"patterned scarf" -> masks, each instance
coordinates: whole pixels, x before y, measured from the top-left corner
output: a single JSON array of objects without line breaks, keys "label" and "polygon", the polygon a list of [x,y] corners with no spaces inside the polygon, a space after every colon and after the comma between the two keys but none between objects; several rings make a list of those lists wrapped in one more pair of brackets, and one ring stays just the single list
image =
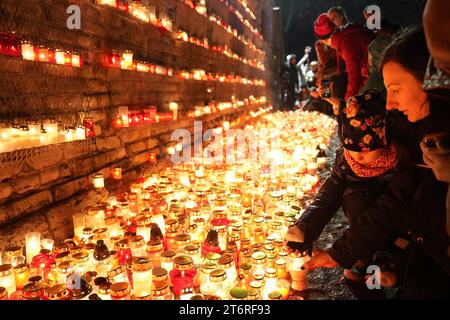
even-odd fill
[{"label": "patterned scarf", "polygon": [[384,149],[382,154],[379,158],[372,162],[366,165],[361,164],[356,161],[350,154],[348,150],[344,149],[344,156],[352,171],[359,177],[366,178],[375,177],[383,174],[390,170],[394,169],[398,162],[399,158],[396,146],[392,143],[389,147]]}]

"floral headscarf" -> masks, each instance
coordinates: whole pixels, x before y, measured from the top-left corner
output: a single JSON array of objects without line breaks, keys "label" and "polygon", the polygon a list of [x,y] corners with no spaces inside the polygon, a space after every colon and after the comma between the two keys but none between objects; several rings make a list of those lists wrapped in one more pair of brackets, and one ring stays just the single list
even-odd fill
[{"label": "floral headscarf", "polygon": [[341,136],[344,144],[344,148],[348,150],[357,152],[366,151],[372,151],[381,148],[387,147],[386,127],[387,123],[386,103],[382,94],[373,90],[370,90],[362,94],[355,96],[349,98],[341,115],[342,119]]}]

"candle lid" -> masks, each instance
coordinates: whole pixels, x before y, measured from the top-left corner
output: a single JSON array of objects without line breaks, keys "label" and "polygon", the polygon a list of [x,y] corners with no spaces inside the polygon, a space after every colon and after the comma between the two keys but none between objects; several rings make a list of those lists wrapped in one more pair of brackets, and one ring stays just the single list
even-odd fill
[{"label": "candle lid", "polygon": [[0,266],[0,276],[8,276],[12,273],[13,269],[12,271],[12,265],[10,264],[3,264],[1,265]]},{"label": "candle lid", "polygon": [[25,272],[29,269],[26,263],[22,263],[24,264],[20,264],[14,267],[14,273],[17,274]]},{"label": "candle lid", "polygon": [[197,295],[193,295],[190,299],[191,300],[204,300],[204,296],[200,294],[195,294]]},{"label": "candle lid", "polygon": [[191,240],[191,236],[188,234],[177,234],[175,237],[175,242],[177,246],[184,246],[189,244]]},{"label": "candle lid", "polygon": [[250,288],[248,291],[248,299],[251,300],[257,300],[259,295],[259,291],[255,288]]},{"label": "candle lid", "polygon": [[247,271],[251,269],[251,264],[249,263],[244,263],[240,265],[240,269],[245,270],[243,271]]},{"label": "candle lid", "polygon": [[83,235],[87,236],[88,235],[92,235],[93,233],[93,229],[91,228],[85,227],[87,228],[83,228]]},{"label": "candle lid", "polygon": [[5,256],[10,258],[15,256],[19,256],[22,255],[22,247],[16,246],[10,246],[6,248],[4,252]]},{"label": "candle lid", "polygon": [[88,282],[91,282],[94,278],[95,280],[97,276],[97,272],[95,271],[90,271],[86,272],[83,276]]},{"label": "candle lid", "polygon": [[215,282],[219,282],[223,281],[227,279],[227,275],[225,270],[223,269],[214,269],[210,274],[210,281]]},{"label": "candle lid", "polygon": [[193,265],[193,260],[190,256],[184,255],[181,255],[177,256],[173,259],[174,267],[176,270],[180,270],[180,271],[192,269]]},{"label": "candle lid", "polygon": [[168,273],[166,269],[162,268],[154,268],[152,271],[152,277],[154,281],[159,282],[166,280],[167,280],[168,276]]},{"label": "candle lid", "polygon": [[281,294],[280,292],[276,290],[276,291],[271,292],[268,296],[270,300],[280,300],[282,295]]},{"label": "candle lid", "polygon": [[95,260],[100,261],[102,261],[107,259],[110,257],[110,253],[106,245],[105,245],[103,240],[98,240],[94,250],[93,256]]},{"label": "candle lid", "polygon": [[262,282],[258,280],[253,280],[255,281],[251,281],[250,286],[255,289],[260,289],[262,286]]},{"label": "candle lid", "polygon": [[226,268],[227,268],[231,267],[234,261],[233,256],[229,254],[223,254],[218,261],[219,264]]},{"label": "candle lid", "polygon": [[70,253],[69,251],[65,251],[60,253],[55,256],[55,261],[58,263],[60,263],[70,258]]},{"label": "candle lid", "polygon": [[135,271],[147,271],[152,269],[152,262],[149,258],[145,257],[133,257],[132,260],[132,270]]},{"label": "candle lid", "polygon": [[243,300],[247,298],[248,294],[248,291],[242,288],[236,287],[235,287],[230,290],[230,295],[232,298],[239,299]]},{"label": "candle lid", "polygon": [[61,284],[59,284],[49,288],[46,290],[46,294],[49,300],[60,300],[66,298],[70,293],[68,289],[65,285]]},{"label": "candle lid", "polygon": [[145,241],[143,237],[139,235],[138,235],[130,238],[129,241],[130,248],[134,249],[142,247],[145,245]]},{"label": "candle lid", "polygon": [[89,254],[86,252],[82,252],[84,251],[76,253],[71,257],[75,260],[76,260],[76,263],[83,263],[88,262],[89,258]]},{"label": "candle lid", "polygon": [[210,261],[214,261],[219,260],[221,256],[220,253],[215,252],[211,252],[206,255],[206,259],[208,259]]},{"label": "candle lid", "polygon": [[40,300],[41,295],[42,293],[43,287],[40,283],[36,283],[32,282],[34,283],[29,283],[24,286],[23,289],[22,288],[24,298],[31,300]]},{"label": "candle lid", "polygon": [[267,257],[266,253],[260,251],[258,252],[254,252],[251,256],[252,260],[253,258],[254,263],[259,264],[264,264],[266,261],[266,257]]},{"label": "candle lid", "polygon": [[124,282],[120,282],[118,283],[112,284],[110,288],[110,294],[116,296],[125,296],[129,294],[130,292],[130,287],[128,283]]},{"label": "candle lid", "polygon": [[58,267],[61,272],[65,273],[69,272],[69,269],[74,267],[75,266],[75,262],[72,260],[67,260],[62,262],[58,265]]},{"label": "candle lid", "polygon": [[40,283],[42,281],[42,277],[40,276],[33,276],[28,279],[29,283]]},{"label": "candle lid", "polygon": [[164,252],[161,255],[162,258],[166,258],[171,260],[176,254],[174,251],[169,250]]}]

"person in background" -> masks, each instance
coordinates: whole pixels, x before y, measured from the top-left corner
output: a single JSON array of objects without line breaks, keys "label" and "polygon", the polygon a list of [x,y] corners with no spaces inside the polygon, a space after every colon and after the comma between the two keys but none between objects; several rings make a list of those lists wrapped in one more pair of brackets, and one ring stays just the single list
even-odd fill
[{"label": "person in background", "polygon": [[[450,27],[450,21],[448,17],[450,13],[450,2],[445,0],[428,0],[423,15],[423,21],[427,44],[431,57],[428,66],[423,85],[424,90],[444,96],[450,96],[450,40],[447,31]],[[450,183],[450,154],[444,150],[445,146],[440,147],[436,145],[437,148],[430,148],[423,142],[421,146],[423,153],[425,164],[431,167],[437,179],[443,182]],[[449,186],[446,203],[447,209],[447,233],[450,237],[450,186]],[[447,251],[450,258],[450,244]],[[442,150],[435,150],[438,148]]]},{"label": "person in background", "polygon": [[[450,299],[450,261],[448,254],[449,238],[446,231],[446,196],[448,185],[437,180],[432,171],[421,165],[423,155],[419,145],[426,135],[438,132],[450,134],[450,100],[445,97],[432,95],[423,90],[422,84],[429,58],[425,35],[421,28],[412,28],[399,34],[385,51],[381,63],[387,95],[387,109],[403,114],[402,118],[409,121],[409,130],[400,137],[394,137],[394,141],[399,145],[400,159],[407,159],[406,163],[395,174],[386,192],[380,196],[372,207],[361,214],[355,224],[356,233],[349,229],[326,251],[317,251],[310,261],[304,264],[303,269],[315,269],[321,267],[333,267],[340,265],[349,269],[360,259],[371,255],[391,242],[393,233],[400,231],[407,236],[405,246],[408,250],[407,262],[401,274],[402,284],[398,297],[405,299]],[[404,149],[408,157],[404,158],[400,149]]]},{"label": "person in background", "polygon": [[[347,103],[347,107],[342,114],[342,130],[340,134],[344,145],[336,153],[336,157],[331,174],[326,180],[320,189],[314,201],[301,216],[294,226],[290,227],[286,236],[286,241],[294,241],[307,243],[311,247],[341,206],[349,222],[349,228],[353,228],[359,216],[365,209],[369,208],[384,191],[388,185],[397,166],[399,158],[396,145],[388,140],[387,116],[384,97],[379,92],[369,91],[363,94],[350,98]],[[393,286],[396,281],[395,271],[388,270],[383,276],[385,286]],[[360,274],[347,269],[344,272],[344,277],[352,281],[359,282],[364,281]],[[372,263],[370,258],[366,261],[358,261],[358,268],[365,270],[366,266]]]},{"label": "person in background", "polygon": [[327,14],[329,18],[335,26],[339,29],[344,28],[348,23],[349,25],[349,20],[347,15],[345,11],[342,7],[333,7],[329,9]]},{"label": "person in background", "polygon": [[294,54],[292,54],[287,56],[282,76],[282,81],[283,83],[282,88],[282,92],[284,104],[284,110],[293,110],[295,105],[296,99],[296,94],[298,90],[299,84],[299,76],[297,66],[298,61],[297,60],[297,56]]},{"label": "person in background", "polygon": [[[368,52],[368,47],[375,37],[374,33],[360,25],[351,23],[347,23],[339,28],[337,28],[325,12],[316,19],[314,26],[314,31],[316,35],[322,43],[335,49],[337,58],[338,74],[342,72],[340,68],[340,59],[344,60],[348,76],[348,81],[346,91],[344,98],[345,100],[352,96],[357,95],[364,86],[369,75]],[[339,105],[339,101],[336,99],[330,103]]]}]

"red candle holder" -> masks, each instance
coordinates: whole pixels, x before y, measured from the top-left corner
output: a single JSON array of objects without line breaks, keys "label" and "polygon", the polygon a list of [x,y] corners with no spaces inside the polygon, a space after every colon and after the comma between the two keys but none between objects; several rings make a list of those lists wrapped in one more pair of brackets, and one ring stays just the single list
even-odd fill
[{"label": "red candle holder", "polygon": [[112,167],[112,175],[113,179],[117,180],[121,180],[122,178],[122,168],[118,167],[114,167],[113,169]]},{"label": "red candle holder", "polygon": [[107,66],[117,68],[121,68],[121,56],[116,52],[112,52],[107,58]]},{"label": "red candle holder", "polygon": [[17,35],[13,34],[0,33],[0,54],[1,54],[14,57],[21,57],[22,53],[21,44],[21,39]]},{"label": "red candle holder", "polygon": [[38,46],[37,46],[34,48],[35,52],[36,61],[45,62],[49,62],[49,49],[42,45]]},{"label": "red candle holder", "polygon": [[150,163],[154,163],[153,164],[157,162],[156,154],[154,153],[149,153],[148,159]]},{"label": "red candle holder", "polygon": [[91,138],[96,136],[95,131],[95,124],[94,120],[90,119],[86,119],[83,121],[83,125],[85,129],[85,137],[87,138]]},{"label": "red candle holder", "polygon": [[127,0],[117,0],[116,5],[116,6],[118,9],[128,13],[129,11],[129,4]]}]

